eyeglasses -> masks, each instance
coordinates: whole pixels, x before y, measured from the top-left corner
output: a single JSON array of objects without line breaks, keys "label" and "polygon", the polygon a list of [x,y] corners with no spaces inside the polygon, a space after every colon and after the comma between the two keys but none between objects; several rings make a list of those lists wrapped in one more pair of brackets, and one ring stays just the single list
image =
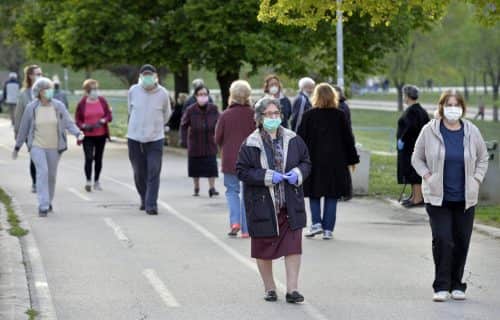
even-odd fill
[{"label": "eyeglasses", "polygon": [[265,112],[261,114],[264,116],[270,117],[275,116],[280,116],[281,114],[281,112],[279,111],[276,111],[272,112]]}]

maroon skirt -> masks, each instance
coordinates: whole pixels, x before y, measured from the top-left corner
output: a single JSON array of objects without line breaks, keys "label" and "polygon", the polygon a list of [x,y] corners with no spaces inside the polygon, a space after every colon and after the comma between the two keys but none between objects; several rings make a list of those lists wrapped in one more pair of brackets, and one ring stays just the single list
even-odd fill
[{"label": "maroon skirt", "polygon": [[282,208],[278,214],[279,234],[277,237],[256,238],[251,238],[251,257],[256,259],[271,260],[286,256],[298,254],[302,254],[302,228],[295,230],[291,230],[288,220],[286,208]]}]

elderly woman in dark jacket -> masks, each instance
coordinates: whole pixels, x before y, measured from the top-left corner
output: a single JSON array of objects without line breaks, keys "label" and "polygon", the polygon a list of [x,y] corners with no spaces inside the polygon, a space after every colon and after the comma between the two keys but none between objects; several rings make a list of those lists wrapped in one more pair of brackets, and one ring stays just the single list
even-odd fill
[{"label": "elderly woman in dark jacket", "polygon": [[[336,220],[337,200],[342,197],[351,197],[351,177],[349,171],[349,165],[353,171],[359,159],[356,149],[353,135],[345,114],[338,107],[338,94],[328,83],[322,83],[315,87],[312,99],[312,109],[304,113],[298,132],[299,136],[303,138],[309,150],[313,167],[311,175],[304,183],[305,196],[309,197],[312,220],[312,225],[306,236],[311,237],[323,233],[323,239],[328,240],[332,238]],[[321,198],[324,198],[323,217],[321,215]]]},{"label": "elderly woman in dark jacket", "polygon": [[302,248],[302,229],[306,224],[306,219],[302,183],[309,174],[311,167],[307,148],[302,139],[293,132],[281,126],[281,113],[279,99],[265,98],[257,103],[255,111],[258,128],[245,140],[240,150],[237,165],[237,175],[244,185],[244,197],[249,233],[251,237],[251,256],[257,259],[257,264],[266,290],[265,301],[277,301],[276,287],[273,277],[271,261],[284,256],[287,276],[287,288],[286,301],[290,303],[299,303],[304,301],[304,297],[297,291]]},{"label": "elderly woman in dark jacket", "polygon": [[194,192],[193,196],[199,196],[200,187],[199,182],[200,177],[207,177],[209,182],[209,197],[220,195],[215,188],[215,178],[218,177],[218,172],[216,156],[217,152],[217,147],[215,143],[215,129],[219,116],[218,107],[209,102],[209,90],[204,86],[200,86],[195,89],[194,94],[196,98],[196,103],[188,107],[182,117],[181,124],[181,145],[188,148],[188,175],[193,178],[194,184]]},{"label": "elderly woman in dark jacket", "polygon": [[408,85],[403,88],[405,102],[408,106],[401,116],[398,121],[397,136],[397,147],[398,151],[397,164],[397,174],[398,184],[412,184],[412,192],[410,198],[403,200],[401,205],[408,207],[423,205],[423,197],[421,187],[422,180],[411,164],[411,158],[415,145],[417,139],[423,126],[430,121],[428,114],[418,102],[419,92],[417,87],[412,85]]}]

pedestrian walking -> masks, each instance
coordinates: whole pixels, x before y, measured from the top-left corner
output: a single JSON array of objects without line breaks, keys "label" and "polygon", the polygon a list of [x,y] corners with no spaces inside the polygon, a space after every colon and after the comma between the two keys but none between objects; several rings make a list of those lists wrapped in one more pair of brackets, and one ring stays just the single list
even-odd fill
[{"label": "pedestrian walking", "polygon": [[484,97],[481,97],[478,104],[478,111],[474,117],[473,119],[476,120],[480,117],[481,120],[484,120],[485,112],[485,104],[483,98]]},{"label": "pedestrian walking", "polygon": [[263,89],[265,93],[280,101],[280,103],[282,114],[282,125],[285,129],[289,127],[289,121],[292,111],[292,106],[289,98],[286,96],[284,94],[282,85],[277,75],[268,75],[264,81],[264,87]]},{"label": "pedestrian walking", "polygon": [[128,112],[129,116],[127,133],[129,157],[134,173],[134,179],[137,190],[141,200],[140,210],[145,210],[147,214],[154,215],[158,214],[157,202],[160,182],[165,134],[165,126],[168,122],[171,112],[170,97],[168,91],[158,83],[158,75],[155,67],[149,64],[145,64],[140,69],[140,76],[139,83],[130,88],[128,94]]},{"label": "pedestrian walking", "polygon": [[441,96],[438,104],[440,119],[434,119],[424,126],[417,139],[412,157],[412,164],[418,173],[423,179],[422,189],[432,233],[432,247],[435,269],[435,278],[433,284],[434,293],[433,300],[439,302],[445,301],[451,298],[457,300],[464,300],[467,286],[462,280],[472,232],[475,209],[478,202],[478,193],[488,168],[488,152],[484,141],[478,128],[471,122],[463,118],[466,112],[466,106],[463,96],[459,93],[451,90],[444,92]]},{"label": "pedestrian walking", "polygon": [[[200,78],[199,78],[192,80],[192,86],[193,94],[190,95],[185,101],[183,106],[182,113],[184,113],[187,109],[190,106],[196,103],[197,101],[194,91],[195,89],[201,86],[205,86],[204,80]],[[213,104],[213,100],[211,96],[209,94],[209,101],[212,105]]]},{"label": "pedestrian walking", "polygon": [[[421,187],[422,180],[411,164],[411,156],[413,152],[416,140],[423,126],[431,120],[427,112],[418,102],[419,94],[419,90],[416,86],[408,85],[403,88],[405,104],[408,106],[398,120],[397,135],[397,176],[398,184],[402,184],[406,187],[407,183],[412,186],[411,196],[400,203],[407,208],[424,205]],[[401,196],[402,196],[405,188],[404,187]]]},{"label": "pedestrian walking", "polygon": [[92,188],[92,165],[94,165],[93,189],[101,192],[102,188],[99,180],[102,168],[102,163],[106,141],[110,136],[108,124],[112,121],[112,112],[105,98],[99,95],[98,88],[99,84],[97,80],[92,79],[88,79],[83,82],[84,95],[77,105],[75,113],[75,118],[77,126],[84,132],[85,137],[82,144],[85,158],[84,171],[86,179],[85,188],[86,192],[91,192]]},{"label": "pedestrian walking", "polygon": [[306,224],[306,217],[302,184],[312,170],[306,145],[294,132],[281,126],[281,114],[279,100],[266,98],[260,101],[255,110],[255,117],[258,128],[247,138],[241,147],[237,163],[237,173],[244,186],[244,198],[249,231],[251,239],[251,256],[256,259],[257,264],[265,289],[264,300],[269,301],[277,301],[277,296],[272,267],[272,261],[284,256],[287,282],[286,301],[290,303],[300,303],[304,301],[304,296],[298,292],[298,279],[300,267],[302,250],[302,229]]},{"label": "pedestrian walking", "polygon": [[193,196],[199,196],[200,188],[200,177],[208,178],[209,186],[208,194],[210,198],[219,194],[215,187],[215,180],[218,176],[218,169],[216,156],[217,154],[217,146],[215,143],[215,129],[219,116],[219,114],[217,106],[209,102],[209,90],[204,85],[196,88],[193,92],[198,102],[188,107],[182,117],[181,124],[181,145],[188,148],[188,176],[193,178],[194,188]]},{"label": "pedestrian walking", "polygon": [[54,85],[54,99],[56,99],[62,102],[68,110],[69,106],[69,105],[66,93],[62,90],[60,86],[60,82],[58,78],[57,78],[53,81]]},{"label": "pedestrian walking", "polygon": [[[14,128],[15,138],[17,139],[18,134],[20,127],[22,118],[27,105],[33,100],[32,91],[32,87],[35,81],[42,77],[42,72],[41,68],[37,65],[32,65],[24,67],[24,74],[23,87],[18,97],[16,106],[15,110],[14,121]],[[31,191],[36,194],[36,168],[34,162],[30,157],[30,173],[32,181]]]},{"label": "pedestrian walking", "polygon": [[296,132],[300,125],[302,118],[303,114],[311,108],[310,98],[314,90],[315,84],[314,80],[308,77],[305,77],[300,79],[298,83],[299,89],[299,94],[295,98],[292,107],[292,114],[290,120],[291,129]]},{"label": "pedestrian walking", "polygon": [[350,109],[347,103],[347,99],[343,91],[339,86],[335,85],[331,86],[334,88],[338,96],[338,108],[342,111],[343,111],[345,115],[348,122],[349,127],[352,131],[351,113]]},{"label": "pedestrian walking", "polygon": [[[304,114],[297,134],[303,139],[309,150],[312,164],[312,172],[304,184],[304,195],[309,198],[312,224],[305,237],[313,237],[323,232],[323,239],[327,240],[332,239],[336,222],[337,202],[342,197],[351,198],[352,184],[349,167],[353,173],[355,166],[359,161],[353,135],[344,112],[338,108],[338,96],[333,87],[326,83],[320,83],[315,89],[312,98],[312,109]],[[321,208],[321,198],[324,198],[323,215]]]},{"label": "pedestrian walking", "polygon": [[39,217],[46,217],[48,213],[53,210],[52,204],[54,197],[58,164],[62,153],[67,149],[67,143],[66,130],[76,136],[79,141],[83,140],[84,136],[73,121],[63,103],[53,98],[53,84],[50,79],[42,77],[35,82],[32,88],[32,92],[34,100],[27,105],[23,114],[20,124],[15,146],[13,153],[13,157],[15,160],[21,147],[25,142],[36,167],[37,183],[36,187],[39,205]]},{"label": "pedestrian walking", "polygon": [[239,150],[243,142],[255,129],[254,112],[250,102],[251,88],[247,81],[241,80],[237,80],[231,84],[230,89],[229,106],[221,115],[217,124],[215,134],[215,141],[221,150],[222,170],[224,177],[224,185],[226,189],[225,195],[229,210],[229,222],[230,230],[228,235],[235,238],[241,230],[241,238],[249,238],[244,202],[241,191],[241,183],[237,176],[236,165]]},{"label": "pedestrian walking", "polygon": [[[182,112],[183,106],[188,97],[187,93],[180,92],[178,95],[174,108],[174,109],[168,123],[169,128],[174,131],[179,131],[180,129],[180,125],[182,116]],[[180,142],[180,138],[179,141],[177,142]]]},{"label": "pedestrian walking", "polygon": [[12,127],[14,127],[15,121],[15,111],[17,100],[20,90],[20,85],[17,79],[17,73],[13,72],[9,72],[9,78],[4,84],[3,91],[3,95],[2,102],[7,106],[11,122]]}]

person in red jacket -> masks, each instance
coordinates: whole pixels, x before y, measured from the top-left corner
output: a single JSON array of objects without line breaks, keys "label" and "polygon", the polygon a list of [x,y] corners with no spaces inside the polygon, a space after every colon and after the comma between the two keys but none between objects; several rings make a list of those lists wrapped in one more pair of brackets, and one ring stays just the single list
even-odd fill
[{"label": "person in red jacket", "polygon": [[102,168],[102,162],[106,140],[110,138],[108,123],[112,121],[112,115],[111,110],[105,98],[98,95],[98,81],[92,79],[88,79],[83,82],[84,95],[78,104],[75,115],[76,125],[84,132],[85,136],[83,143],[83,147],[85,158],[85,165],[84,167],[86,179],[85,190],[89,193],[92,189],[92,165],[94,162],[94,190],[102,190],[99,179]]},{"label": "person in red jacket", "polygon": [[229,236],[235,237],[241,229],[242,238],[249,238],[246,220],[245,209],[240,192],[240,182],[236,174],[236,163],[240,147],[245,139],[255,130],[254,110],[251,107],[250,97],[251,93],[251,88],[247,81],[241,80],[237,80],[231,84],[230,88],[229,107],[223,112],[218,121],[215,132],[215,142],[221,148],[222,167],[222,171],[224,175],[224,184],[226,188],[226,197],[230,213],[230,229]]}]

